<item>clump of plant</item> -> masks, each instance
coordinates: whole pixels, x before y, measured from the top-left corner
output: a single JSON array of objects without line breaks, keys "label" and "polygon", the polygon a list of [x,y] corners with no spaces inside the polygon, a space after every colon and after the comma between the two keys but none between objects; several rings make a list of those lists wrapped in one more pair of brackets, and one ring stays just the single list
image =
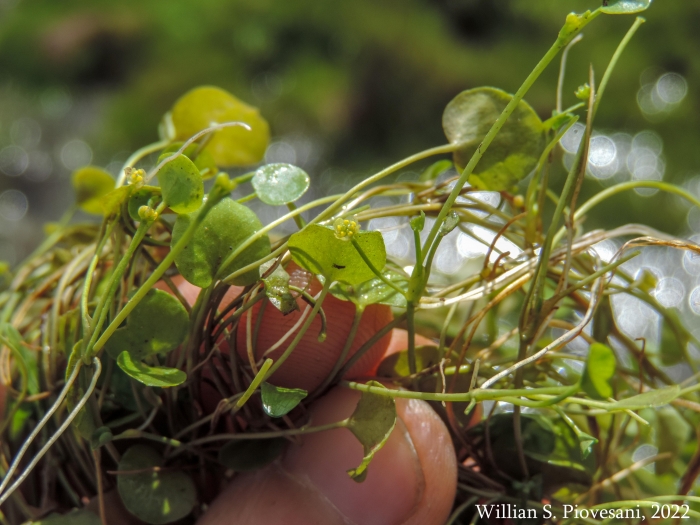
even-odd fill
[{"label": "clump of plant", "polygon": [[[1,377],[8,390],[0,452],[2,523],[100,523],[97,515],[82,508],[93,499],[104,514],[104,494],[116,489],[127,510],[149,524],[168,523],[201,515],[206,471],[226,476],[260,467],[275,459],[293,436],[340,427],[349,428],[363,445],[365,458],[347,474],[359,483],[396,424],[395,397],[429,400],[449,425],[460,465],[459,488],[451,523],[478,523],[477,502],[515,502],[528,509],[577,504],[581,510],[640,509],[650,517],[665,501],[680,515],[698,518],[699,498],[688,495],[700,469],[700,455],[684,446],[699,413],[697,374],[681,386],[673,383],[660,367],[672,350],[696,369],[685,348],[696,340],[675,316],[653,301],[649,279],[633,280],[621,266],[649,244],[699,251],[698,247],[640,225],[584,232],[585,215],[605,198],[635,187],[653,187],[700,203],[680,188],[657,181],[633,181],[609,187],[584,203],[578,202],[595,115],[617,59],[643,19],[636,19],[599,82],[591,70],[574,106],[562,110],[560,89],[552,117],[543,121],[524,100],[525,93],[551,61],[598,15],[642,12],[650,2],[622,0],[582,14],[570,14],[554,44],[513,96],[490,86],[461,92],[446,108],[442,120],[448,144],[417,153],[369,177],[341,195],[331,195],[297,206],[312,180],[300,167],[272,163],[232,178],[225,170],[258,165],[269,141],[268,125],[258,112],[217,87],[196,88],[179,99],[162,121],[161,140],[132,154],[117,182],[99,167],[85,167],[72,175],[79,209],[102,216],[101,224],[59,223],[30,258],[7,275],[0,302]],[[345,343],[323,377],[282,375],[314,325],[320,350],[334,325],[326,322],[324,303],[344,300],[352,312]],[[474,223],[495,233],[479,272],[451,282],[434,277],[433,262],[444,237],[457,228],[469,235]],[[630,293],[656,307],[670,331],[669,347],[650,349],[619,331],[610,303],[611,294]],[[360,391],[362,396],[352,417],[321,428],[309,424],[306,404],[336,385]],[[387,257],[382,233],[364,229],[371,219],[397,216],[413,233],[414,264],[406,268]],[[586,131],[560,194],[550,190],[548,176],[553,152],[563,134],[582,117]],[[409,333],[406,351],[385,359],[364,382],[347,380],[347,375],[394,327],[405,327]],[[297,316],[295,326],[270,348],[258,344],[269,314]],[[363,316],[371,308],[394,313],[384,327],[356,344]],[[253,199],[289,209],[283,217],[264,226],[245,203]],[[611,261],[603,262],[591,246],[611,237],[628,240]],[[673,493],[662,493],[641,474],[649,462],[674,483]],[[386,182],[404,167],[449,154],[424,168],[419,180]],[[631,464],[629,449],[646,440],[660,449],[654,459]],[[440,333],[434,345],[416,347],[414,335],[430,324]],[[567,352],[566,345],[579,336],[591,344],[585,357]],[[517,257],[496,248],[498,238],[506,238],[522,251]],[[183,280],[202,290],[192,304],[182,292]],[[369,205],[378,196],[402,197],[400,204]],[[474,426],[476,408],[484,401],[495,402]],[[490,206],[479,194],[499,191],[500,205]],[[288,236],[275,228],[292,220],[298,231]],[[458,175],[444,181],[437,177],[454,167]],[[235,201],[230,194],[243,187],[248,195]]]}]

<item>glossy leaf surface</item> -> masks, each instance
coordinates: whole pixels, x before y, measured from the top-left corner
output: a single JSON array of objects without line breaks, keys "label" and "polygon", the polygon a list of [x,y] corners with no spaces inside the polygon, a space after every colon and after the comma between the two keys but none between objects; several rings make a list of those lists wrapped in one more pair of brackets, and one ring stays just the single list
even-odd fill
[{"label": "glossy leaf surface", "polygon": [[607,5],[602,6],[600,9],[603,13],[610,14],[632,14],[644,11],[651,5],[651,0],[610,0]]},{"label": "glossy leaf surface", "polygon": [[[371,304],[383,304],[400,308],[406,308],[406,297],[376,277],[354,286],[348,285],[341,283],[336,283],[331,289],[331,293],[338,298],[351,301],[360,307],[363,308]],[[408,279],[404,276],[391,270],[384,270],[382,273],[387,280],[394,283],[402,290],[408,290]]]},{"label": "glossy leaf surface", "polygon": [[257,170],[251,181],[252,185],[261,201],[271,205],[282,205],[296,201],[307,191],[310,184],[310,179],[307,173],[300,168],[290,164],[282,163],[276,163],[263,166]]},{"label": "glossy leaf surface", "polygon": [[[190,477],[184,471],[172,470],[156,472],[148,469],[163,466],[163,459],[153,448],[143,445],[135,445],[128,449],[122,456],[117,469],[123,473],[118,475],[117,486],[122,501],[129,512],[138,518],[150,524],[156,525],[170,523],[186,516],[192,511],[197,499],[196,488]],[[132,473],[134,471],[145,471]]]},{"label": "glossy leaf surface", "polygon": [[213,124],[240,121],[252,127],[251,132],[239,126],[222,129],[215,132],[206,145],[205,149],[219,166],[242,166],[257,163],[262,159],[268,144],[270,135],[268,123],[260,115],[257,109],[244,103],[223,89],[211,86],[204,86],[193,89],[178,99],[169,115],[175,133],[174,140],[185,141],[198,132],[209,127]]},{"label": "glossy leaf surface", "polygon": [[[519,181],[528,175],[535,165],[545,146],[545,127],[533,109],[524,101],[520,101],[516,108],[489,146],[469,178],[469,183],[480,189],[495,191],[509,190]],[[489,87],[481,87],[461,92],[448,104],[443,114],[443,130],[450,143],[463,145],[454,154],[456,168],[461,171],[465,167],[485,136],[512,98],[509,94],[501,90]]]},{"label": "glossy leaf surface", "polygon": [[272,417],[281,417],[285,415],[295,408],[309,393],[304,389],[279,387],[264,381],[261,385],[261,391],[262,405],[265,412]]},{"label": "glossy leaf surface", "polygon": [[[355,410],[348,421],[348,427],[363,446],[364,457],[360,465],[356,468],[348,470],[348,473],[354,481],[361,482],[366,478],[368,466],[374,456],[385,444],[395,426],[397,416],[394,399],[390,397],[372,393],[363,392]],[[368,385],[381,388],[386,388],[376,381],[368,381]]]},{"label": "glossy leaf surface", "polygon": [[613,351],[606,345],[599,343],[595,343],[590,346],[585,368],[582,375],[581,386],[586,393],[594,399],[605,400],[609,398],[613,395],[613,389],[611,381],[615,374],[616,366],[616,360]]},{"label": "glossy leaf surface", "polygon": [[265,292],[270,302],[285,315],[299,309],[296,299],[291,293],[289,287],[289,282],[290,276],[281,265],[278,265],[272,273],[266,275],[268,269],[274,262],[274,261],[261,265],[260,270],[262,275],[266,276],[262,279],[265,285]]},{"label": "glossy leaf surface", "polygon": [[285,438],[272,438],[270,439],[244,440],[234,440],[223,446],[219,452],[218,459],[224,466],[238,472],[247,472],[257,470],[267,465],[276,459],[282,452],[287,441]]},{"label": "glossy leaf surface", "polygon": [[[258,218],[251,210],[229,198],[225,198],[212,208],[196,232],[192,240],[178,255],[175,259],[176,266],[185,279],[196,286],[203,287],[209,286],[220,269],[226,275],[260,259],[270,253],[270,240],[265,234],[245,250],[224,269],[219,268],[228,255],[262,227]],[[178,217],[173,228],[172,245],[176,244],[187,229],[195,215],[182,214]],[[252,284],[258,279],[259,273],[257,269],[238,277],[233,284],[240,285]]]},{"label": "glossy leaf surface", "polygon": [[127,318],[126,326],[116,330],[105,346],[108,353],[115,358],[127,350],[133,359],[139,361],[150,355],[166,353],[174,349],[184,341],[188,331],[189,317],[186,310],[176,298],[162,290],[151,289],[133,310]]},{"label": "glossy leaf surface", "polygon": [[[203,181],[198,168],[187,156],[180,155],[162,166],[157,175],[164,200],[171,210],[178,214],[195,212],[201,205],[204,194]],[[165,154],[160,157],[159,162],[171,155]]]},{"label": "glossy leaf surface", "polygon": [[[362,258],[350,241],[337,238],[333,230],[323,226],[312,224],[291,236],[288,245],[294,260],[301,267],[315,274],[321,275],[332,281],[340,281],[353,285],[372,279],[375,275]],[[381,271],[386,263],[386,253],[383,239],[380,232],[373,231],[356,233],[355,239],[375,268]]]},{"label": "glossy leaf surface", "polygon": [[140,362],[133,360],[128,351],[124,351],[117,357],[117,363],[121,370],[134,379],[148,386],[155,387],[172,387],[182,384],[186,379],[186,373],[176,368],[162,367],[152,367]]},{"label": "glossy leaf surface", "polygon": [[98,167],[94,166],[86,166],[74,172],[71,180],[76,196],[76,202],[80,209],[90,214],[102,215],[104,211],[102,201],[103,198],[114,189],[116,183],[109,173]]}]

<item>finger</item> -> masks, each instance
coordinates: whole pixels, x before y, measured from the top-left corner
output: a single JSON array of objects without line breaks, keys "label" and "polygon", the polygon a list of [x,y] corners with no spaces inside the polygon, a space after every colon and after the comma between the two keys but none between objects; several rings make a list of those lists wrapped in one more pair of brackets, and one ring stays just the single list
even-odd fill
[{"label": "finger", "polygon": [[[359,484],[349,478],[347,470],[358,466],[363,456],[362,447],[348,429],[338,429],[304,436],[301,445],[290,445],[283,458],[270,467],[256,473],[239,475],[215,502],[200,521],[199,525],[225,525],[239,523],[258,525],[276,523],[305,524],[314,523],[372,525],[436,525],[444,523],[451,509],[456,489],[457,469],[455,455],[449,435],[443,423],[427,404],[421,401],[398,399],[397,404],[398,422],[385,446],[378,452],[369,467],[365,481]],[[316,426],[344,419],[353,412],[359,397],[358,392],[336,388],[311,407],[312,424]]]}]

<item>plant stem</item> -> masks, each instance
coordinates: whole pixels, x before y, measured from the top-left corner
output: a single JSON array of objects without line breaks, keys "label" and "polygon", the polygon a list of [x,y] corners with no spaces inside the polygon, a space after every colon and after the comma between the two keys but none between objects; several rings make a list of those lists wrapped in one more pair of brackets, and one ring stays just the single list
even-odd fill
[{"label": "plant stem", "polygon": [[350,241],[362,259],[365,263],[376,276],[385,284],[399,293],[403,296],[406,297],[406,292],[397,285],[385,277],[373,264],[367,256],[355,238],[351,238]]}]

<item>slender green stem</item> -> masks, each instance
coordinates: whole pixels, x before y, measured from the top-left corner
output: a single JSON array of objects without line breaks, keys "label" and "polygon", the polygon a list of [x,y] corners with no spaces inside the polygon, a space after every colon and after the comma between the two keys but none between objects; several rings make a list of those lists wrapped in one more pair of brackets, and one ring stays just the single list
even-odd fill
[{"label": "slender green stem", "polygon": [[150,154],[165,148],[171,143],[167,140],[163,140],[144,146],[136,151],[128,158],[118,176],[116,184],[117,187],[121,186],[124,182],[126,176],[124,171],[128,168],[132,167],[140,160]]},{"label": "slender green stem", "polygon": [[351,238],[350,241],[360,256],[374,274],[385,284],[399,293],[405,297],[406,296],[406,292],[393,282],[385,277],[373,264],[359,244],[355,238]]},{"label": "slender green stem", "polygon": [[324,300],[330,289],[332,283],[331,279],[326,278],[323,288],[319,297],[310,314],[293,340],[278,360],[277,360],[264,377],[265,380],[272,376],[287,359],[299,343],[315,318]]},{"label": "slender green stem", "polygon": [[249,386],[244,393],[238,400],[235,405],[235,411],[240,410],[264,380],[273,363],[272,359],[268,358],[264,362],[259,371],[253,379]]},{"label": "slender green stem", "polygon": [[[299,214],[293,216],[295,222],[297,226],[300,230],[304,228],[306,224],[306,222],[301,215],[297,215]],[[297,208],[295,204],[291,202],[286,204],[289,211],[293,213]]]}]

